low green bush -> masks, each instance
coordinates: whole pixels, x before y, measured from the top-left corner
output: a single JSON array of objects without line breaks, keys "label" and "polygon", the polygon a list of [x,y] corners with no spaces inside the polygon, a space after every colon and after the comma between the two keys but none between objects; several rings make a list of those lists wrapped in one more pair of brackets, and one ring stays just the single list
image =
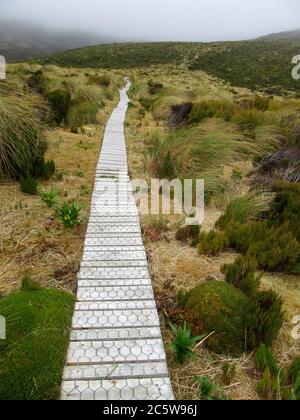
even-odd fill
[{"label": "low green bush", "polygon": [[183,242],[187,242],[191,241],[194,245],[195,244],[199,242],[199,237],[201,228],[200,225],[187,225],[179,228],[176,233],[176,240]]},{"label": "low green bush", "polygon": [[30,176],[26,176],[26,177],[20,179],[20,188],[22,193],[30,195],[37,195],[38,189],[38,181],[34,178]]},{"label": "low green bush", "polygon": [[71,105],[71,93],[67,90],[58,89],[49,93],[48,92],[47,98],[53,110],[54,116],[54,121],[58,124],[62,124],[60,123],[65,122]]},{"label": "low green bush", "polygon": [[225,250],[229,245],[229,241],[225,233],[216,231],[210,231],[209,233],[203,232],[200,235],[198,249],[199,254],[202,255],[202,254],[210,256],[215,256],[219,254]]},{"label": "low green bush", "polygon": [[48,180],[54,175],[56,168],[55,162],[52,160],[48,160],[46,161],[44,157],[41,156],[36,159],[33,164],[32,175],[34,177],[38,179],[40,178],[47,181]]},{"label": "low green bush", "polygon": [[256,276],[257,264],[256,260],[247,256],[245,257],[242,256],[237,258],[234,263],[230,264],[226,264],[222,266],[221,270],[225,275],[225,281],[228,283],[241,290],[248,296],[253,296],[257,291],[260,284],[260,277]]},{"label": "low green bush", "polygon": [[233,223],[229,223],[226,227],[225,231],[231,247],[245,254],[247,253],[257,260],[259,267],[267,271],[271,271],[295,272],[300,260],[300,245],[292,233],[288,224],[284,224],[280,226],[270,226],[268,221],[262,222],[254,222],[245,224]]},{"label": "low green bush", "polygon": [[273,377],[269,369],[267,368],[264,372],[262,379],[259,382],[257,386],[257,391],[260,397],[265,400],[274,400],[279,391],[280,385],[278,382],[278,379]]},{"label": "low green bush", "polygon": [[198,342],[204,338],[203,336],[197,336],[193,337],[191,329],[188,325],[186,320],[180,328],[174,325],[171,325],[171,329],[174,335],[174,340],[170,347],[175,354],[176,359],[179,364],[184,364],[188,360],[195,357],[194,352],[194,348]]},{"label": "low green bush", "polygon": [[78,133],[79,128],[86,124],[92,124],[97,122],[97,115],[99,108],[98,104],[94,101],[83,98],[80,97],[73,101],[68,113],[67,117],[67,121],[73,133]]},{"label": "low green bush", "polygon": [[288,369],[288,380],[289,380],[291,384],[295,382],[300,374],[300,356],[299,356],[295,358],[291,364]]},{"label": "low green bush", "polygon": [[283,302],[280,296],[273,291],[263,291],[259,292],[249,300],[248,304],[244,309],[245,311],[243,316],[245,331],[246,348],[250,351],[257,348],[264,343],[267,347],[271,347],[274,340],[276,339],[284,321]]},{"label": "low green bush", "polygon": [[279,373],[279,369],[273,353],[271,348],[267,347],[265,344],[261,344],[257,351],[255,355],[255,365],[256,369],[262,372],[263,372],[267,369],[269,369],[270,373],[274,376],[276,377]]},{"label": "low green bush", "polygon": [[214,281],[210,281],[198,285],[198,286],[190,291],[188,297],[185,307],[185,316],[191,324],[194,335],[215,333],[207,340],[206,345],[211,349],[219,353],[224,353],[230,355],[239,355],[245,351],[245,332],[243,316],[248,300],[246,296],[239,290],[232,286],[224,282]]},{"label": "low green bush", "polygon": [[212,382],[210,380],[208,376],[202,377],[196,374],[195,379],[199,388],[198,396],[199,400],[215,401],[216,400],[224,400],[225,398],[223,394],[223,393],[218,386],[217,386]]}]

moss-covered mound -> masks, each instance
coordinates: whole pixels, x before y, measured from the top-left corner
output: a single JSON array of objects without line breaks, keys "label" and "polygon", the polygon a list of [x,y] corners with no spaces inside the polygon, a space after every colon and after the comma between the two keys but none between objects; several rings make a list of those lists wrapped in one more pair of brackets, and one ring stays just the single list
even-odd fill
[{"label": "moss-covered mound", "polygon": [[194,334],[216,332],[208,341],[208,346],[213,350],[217,352],[233,355],[241,354],[245,348],[243,314],[245,306],[247,303],[247,297],[239,290],[224,282],[214,281],[204,283],[191,290],[186,306],[187,317],[193,326]]}]

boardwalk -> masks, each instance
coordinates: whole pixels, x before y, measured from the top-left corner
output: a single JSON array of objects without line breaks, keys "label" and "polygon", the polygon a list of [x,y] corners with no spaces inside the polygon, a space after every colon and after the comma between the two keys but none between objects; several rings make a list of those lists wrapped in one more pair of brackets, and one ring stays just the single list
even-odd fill
[{"label": "boardwalk", "polygon": [[73,318],[71,338],[63,379],[61,398],[65,400],[169,400],[173,399],[159,323],[151,282],[148,271],[146,256],[142,240],[138,215],[128,174],[124,127],[125,117],[128,105],[127,91],[131,85],[128,81],[126,87],[120,91],[120,103],[113,112],[106,126],[101,154],[97,168],[89,222],[81,267],[78,277],[78,286],[77,301]]}]

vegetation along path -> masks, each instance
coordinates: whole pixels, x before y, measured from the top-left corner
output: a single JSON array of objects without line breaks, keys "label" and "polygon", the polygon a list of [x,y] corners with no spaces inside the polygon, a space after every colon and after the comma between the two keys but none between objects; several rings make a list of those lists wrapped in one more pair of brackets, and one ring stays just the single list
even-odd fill
[{"label": "vegetation along path", "polygon": [[157,311],[147,265],[147,260],[142,240],[139,220],[128,172],[124,130],[124,122],[128,104],[127,92],[131,85],[128,80],[126,87],[120,91],[120,102],[107,124],[101,153],[96,173],[96,178],[84,253],[78,280],[77,301],[73,318],[71,338],[62,384],[62,399],[113,400],[122,400],[173,399],[173,395],[168,372]]}]

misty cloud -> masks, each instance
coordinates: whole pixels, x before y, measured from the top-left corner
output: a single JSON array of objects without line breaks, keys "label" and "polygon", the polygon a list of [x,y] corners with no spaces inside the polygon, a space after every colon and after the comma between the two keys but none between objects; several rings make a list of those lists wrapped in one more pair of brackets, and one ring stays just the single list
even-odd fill
[{"label": "misty cloud", "polygon": [[293,29],[299,27],[300,5],[299,0],[193,0],[108,0],[43,0],[1,0],[0,9],[0,17],[35,23],[51,29],[91,32],[124,41],[134,40],[139,41],[193,41],[236,40],[253,38],[273,32],[278,32]]}]

